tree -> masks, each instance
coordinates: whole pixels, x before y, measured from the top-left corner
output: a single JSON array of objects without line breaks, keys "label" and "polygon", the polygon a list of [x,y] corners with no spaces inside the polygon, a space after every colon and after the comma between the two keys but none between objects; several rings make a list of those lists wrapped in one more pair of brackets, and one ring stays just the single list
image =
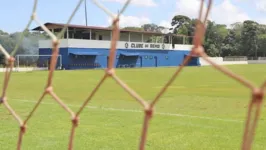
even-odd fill
[{"label": "tree", "polygon": [[241,36],[241,32],[243,28],[243,23],[241,22],[237,22],[232,24],[231,23],[230,28],[235,31],[236,35],[240,37]]},{"label": "tree", "polygon": [[241,50],[243,55],[246,56],[253,56],[257,57],[257,53],[258,45],[257,46],[258,38],[258,23],[251,20],[245,20],[243,24],[243,28],[241,34]]},{"label": "tree", "polygon": [[18,48],[16,52],[16,54],[38,54],[38,40],[45,39],[49,39],[49,36],[44,32],[31,32],[30,30],[26,30],[23,32],[16,32],[9,34],[1,30],[0,31],[0,44],[6,49],[8,53],[11,53],[14,49],[15,47],[18,43],[20,39],[22,34],[23,34],[23,39]]},{"label": "tree", "polygon": [[[171,23],[172,28],[171,29],[173,33],[174,34],[189,35],[191,28],[191,19],[189,17],[182,15],[177,15],[173,17]],[[185,41],[183,37],[180,37],[174,36],[172,42],[173,46],[175,44],[182,44],[189,43],[189,39],[185,39]]]},{"label": "tree", "polygon": [[0,31],[0,36],[7,35],[8,35],[8,33],[1,30]]},{"label": "tree", "polygon": [[[208,20],[207,25],[205,36],[203,40],[203,45],[207,54],[215,57],[220,56],[224,57],[227,56],[231,56],[266,57],[266,25],[255,22],[251,20],[247,20],[243,22],[236,22],[230,25],[228,29],[226,25],[221,24]],[[189,38],[185,36],[187,36],[194,37],[195,27],[197,19],[188,17],[183,15],[176,15],[171,19],[172,31],[168,33],[169,36],[173,36],[172,40],[172,44],[192,44],[193,38]],[[43,39],[50,39],[46,32],[32,32],[29,30],[24,30],[24,38],[21,44],[18,48],[17,54],[36,54],[38,51],[38,40]],[[21,32],[17,32],[10,34],[0,29],[0,43],[8,52],[12,51],[18,42],[22,33]],[[157,32],[162,33],[164,29],[168,29],[166,28],[152,23],[148,24],[144,24],[139,27],[130,26],[122,28],[126,30],[141,31]],[[154,36],[149,39],[149,42],[162,41],[169,42],[169,37],[168,39],[166,35],[164,38],[160,37],[159,38]],[[176,34],[180,34],[184,36],[176,36]],[[0,57],[0,64],[1,62],[1,55]]]},{"label": "tree", "polygon": [[172,26],[174,31],[173,33],[178,33],[178,30],[181,28],[183,28],[183,31],[185,27],[186,28],[188,29],[188,27],[191,23],[191,19],[189,17],[182,15],[177,15],[173,17],[171,23]]},{"label": "tree", "polygon": [[153,24],[145,24],[140,27],[143,28],[144,31],[154,32],[158,32],[161,33],[164,28],[165,30],[165,27],[156,25],[157,24],[151,23]]},{"label": "tree", "polygon": [[260,56],[265,57],[266,57],[266,34],[262,34],[258,36],[258,44],[257,42],[258,46],[258,54],[260,54]]},{"label": "tree", "polygon": [[135,27],[131,26],[133,27],[127,26],[129,27],[125,27],[122,29],[126,30],[139,31],[144,31],[143,28],[139,27]]},{"label": "tree", "polygon": [[258,27],[258,33],[261,34],[266,34],[266,25],[262,24],[259,24]]},{"label": "tree", "polygon": [[226,25],[216,24],[212,21],[208,21],[207,24],[206,34],[204,44],[206,51],[207,54],[211,56],[221,56],[221,51],[223,43],[222,43],[224,40],[228,32]]},{"label": "tree", "polygon": [[6,66],[6,62],[5,59],[6,61],[4,54],[0,54],[0,65],[4,67]]},{"label": "tree", "polygon": [[[181,15],[178,15],[174,16],[171,23],[173,31],[173,33],[177,34],[178,32],[181,33],[188,30],[189,26],[191,23],[191,19],[189,17]],[[178,31],[180,29],[183,31]]]},{"label": "tree", "polygon": [[11,52],[15,46],[16,45],[16,41],[11,37],[8,35],[4,36],[0,36],[0,44],[9,52]]},{"label": "tree", "polygon": [[215,42],[217,47],[219,50],[219,56],[223,55],[222,54],[222,50],[223,42],[228,34],[228,29],[227,31],[226,25],[218,24],[215,26],[216,33],[215,37],[216,36],[215,40],[216,40]]},{"label": "tree", "polygon": [[238,55],[239,54],[238,50],[239,48],[239,44],[237,42],[236,36],[237,37],[235,30],[231,30],[233,29],[229,30],[229,31],[222,44],[221,50],[222,50],[221,56],[223,57],[228,56]]},{"label": "tree", "polygon": [[[240,46],[241,38],[241,33],[243,29],[243,23],[239,22],[235,22],[237,23],[231,24],[231,30],[233,30],[235,34],[235,42],[238,43],[239,47]],[[239,51],[239,55],[243,55],[240,53]],[[240,49],[240,47],[237,48]]]}]

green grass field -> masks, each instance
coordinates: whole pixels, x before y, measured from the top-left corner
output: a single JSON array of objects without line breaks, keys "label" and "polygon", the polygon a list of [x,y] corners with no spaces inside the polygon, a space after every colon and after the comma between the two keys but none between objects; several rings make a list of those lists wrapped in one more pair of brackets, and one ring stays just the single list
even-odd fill
[{"label": "green grass field", "polygon": [[[250,91],[237,82],[210,67],[187,67],[184,70],[160,100],[156,107],[156,112],[150,123],[146,148],[148,150],[225,150],[233,150],[240,149],[248,103],[250,99]],[[96,94],[88,106],[82,113],[80,117],[80,124],[77,130],[74,143],[74,149],[79,150],[134,150],[138,149],[139,141],[144,114],[140,105],[112,80],[108,79]],[[28,124],[28,129],[24,137],[22,149],[27,150],[63,150],[67,149],[68,141],[71,125],[69,114],[62,109],[50,96],[47,96]],[[83,71],[56,71],[54,78],[54,89],[58,96],[72,109],[76,111],[90,93],[100,79],[105,73],[101,70],[85,70]],[[43,71],[35,72],[27,72],[13,73],[8,91],[8,100],[10,104],[22,118],[26,118],[44,89],[47,77],[47,72]],[[125,69],[117,70],[117,74],[123,80],[146,100],[151,101],[174,72],[176,68],[156,68],[154,69]],[[0,150],[12,150],[16,148],[19,127],[17,123],[14,119],[2,105],[0,111],[1,124],[0,125]],[[259,85],[266,79],[266,65],[235,65],[237,66],[227,66],[236,73],[241,75]],[[265,107],[263,107],[262,114],[258,126],[255,139],[253,145],[253,149],[260,150],[266,149],[266,119]],[[1,73],[1,79],[3,78],[3,73]]]}]

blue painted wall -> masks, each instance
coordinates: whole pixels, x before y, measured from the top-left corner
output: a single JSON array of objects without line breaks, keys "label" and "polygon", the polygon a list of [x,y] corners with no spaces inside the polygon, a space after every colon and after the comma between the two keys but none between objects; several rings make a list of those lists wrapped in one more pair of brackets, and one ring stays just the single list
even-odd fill
[{"label": "blue painted wall", "polygon": [[[66,48],[61,48],[59,52],[59,55],[61,55],[61,58],[59,57],[58,56],[57,67],[61,66],[60,65],[60,61],[61,61],[63,66],[68,64],[68,59],[63,58],[68,55],[68,49]],[[50,61],[50,56],[41,56],[43,57],[39,57],[38,65],[41,67],[43,66],[43,64],[47,65],[47,61]],[[52,49],[48,48],[43,48],[45,49],[39,49],[39,55],[51,55],[52,53]],[[63,60],[60,60],[61,59]]]},{"label": "blue painted wall", "polygon": [[[186,55],[190,52],[187,50],[182,51],[160,50],[126,50],[118,49],[116,53],[115,67],[151,67],[172,66],[176,66],[180,65],[183,61]],[[109,49],[104,49],[72,48],[60,48],[60,55],[62,55],[62,67],[66,69],[76,69],[97,68],[106,68],[107,66],[109,51]],[[192,59],[188,65],[191,66],[200,66],[199,59],[198,57]],[[51,49],[39,49],[39,55],[51,55]],[[87,52],[98,53],[97,55],[91,56],[77,55],[75,54],[81,52]],[[138,54],[140,56],[128,56],[120,55],[125,53]]]}]

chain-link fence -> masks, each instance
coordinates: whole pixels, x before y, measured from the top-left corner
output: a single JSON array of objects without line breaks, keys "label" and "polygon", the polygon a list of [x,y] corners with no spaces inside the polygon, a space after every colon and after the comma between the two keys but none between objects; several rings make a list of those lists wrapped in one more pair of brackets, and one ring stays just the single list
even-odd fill
[{"label": "chain-link fence", "polygon": [[238,75],[235,74],[226,68],[215,63],[210,60],[202,47],[202,43],[205,33],[207,19],[211,10],[212,0],[208,0],[206,11],[204,8],[205,1],[201,0],[200,10],[193,39],[193,47],[189,55],[184,60],[181,66],[178,66],[175,72],[169,80],[156,96],[151,103],[146,101],[126,84],[118,77],[113,66],[114,66],[117,42],[119,38],[119,18],[130,3],[131,0],[127,0],[120,12],[116,15],[106,8],[96,0],[91,0],[109,16],[113,19],[112,24],[112,39],[110,47],[109,59],[108,66],[105,71],[105,74],[97,85],[93,90],[77,112],[72,111],[56,94],[53,89],[53,76],[57,62],[57,60],[59,53],[59,45],[61,37],[63,36],[68,25],[79,8],[83,1],[84,0],[80,0],[68,20],[63,30],[59,34],[55,35],[44,26],[39,19],[37,13],[37,4],[38,0],[35,0],[31,18],[25,29],[27,29],[33,21],[40,25],[45,32],[49,35],[52,40],[52,55],[50,63],[50,69],[48,74],[48,78],[45,90],[42,93],[38,101],[25,120],[22,120],[16,112],[9,106],[6,95],[13,66],[15,61],[14,56],[23,38],[23,34],[11,54],[7,53],[5,49],[1,46],[0,47],[1,52],[5,55],[7,62],[7,66],[3,84],[2,95],[0,101],[18,122],[20,126],[19,137],[17,145],[17,150],[21,149],[23,136],[26,130],[26,126],[45,96],[48,95],[52,96],[55,101],[64,108],[64,109],[72,118],[72,126],[69,141],[69,150],[73,149],[73,143],[75,135],[75,130],[79,122],[79,116],[85,107],[99,89],[104,83],[107,78],[112,78],[122,88],[128,92],[128,94],[135,98],[138,103],[142,106],[145,113],[141,137],[140,139],[139,148],[141,150],[145,149],[145,145],[149,123],[153,116],[154,108],[157,103],[185,66],[193,56],[197,55],[212,65],[212,67],[218,70],[222,73],[234,79],[239,82],[244,86],[250,89],[252,96],[249,106],[243,138],[242,147],[243,150],[250,150],[252,144],[256,127],[259,117],[266,85],[266,80],[260,87],[256,87],[254,84]]}]

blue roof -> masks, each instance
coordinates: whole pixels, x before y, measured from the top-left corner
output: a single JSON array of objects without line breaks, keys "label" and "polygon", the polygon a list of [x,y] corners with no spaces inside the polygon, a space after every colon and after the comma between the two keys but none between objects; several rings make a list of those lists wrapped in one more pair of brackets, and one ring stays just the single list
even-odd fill
[{"label": "blue roof", "polygon": [[100,53],[96,52],[90,52],[82,51],[78,51],[76,52],[70,52],[70,54],[77,55],[84,55],[91,56],[100,55]]},{"label": "blue roof", "polygon": [[133,53],[125,52],[121,52],[120,55],[129,56],[139,56],[141,54],[137,53]]}]

